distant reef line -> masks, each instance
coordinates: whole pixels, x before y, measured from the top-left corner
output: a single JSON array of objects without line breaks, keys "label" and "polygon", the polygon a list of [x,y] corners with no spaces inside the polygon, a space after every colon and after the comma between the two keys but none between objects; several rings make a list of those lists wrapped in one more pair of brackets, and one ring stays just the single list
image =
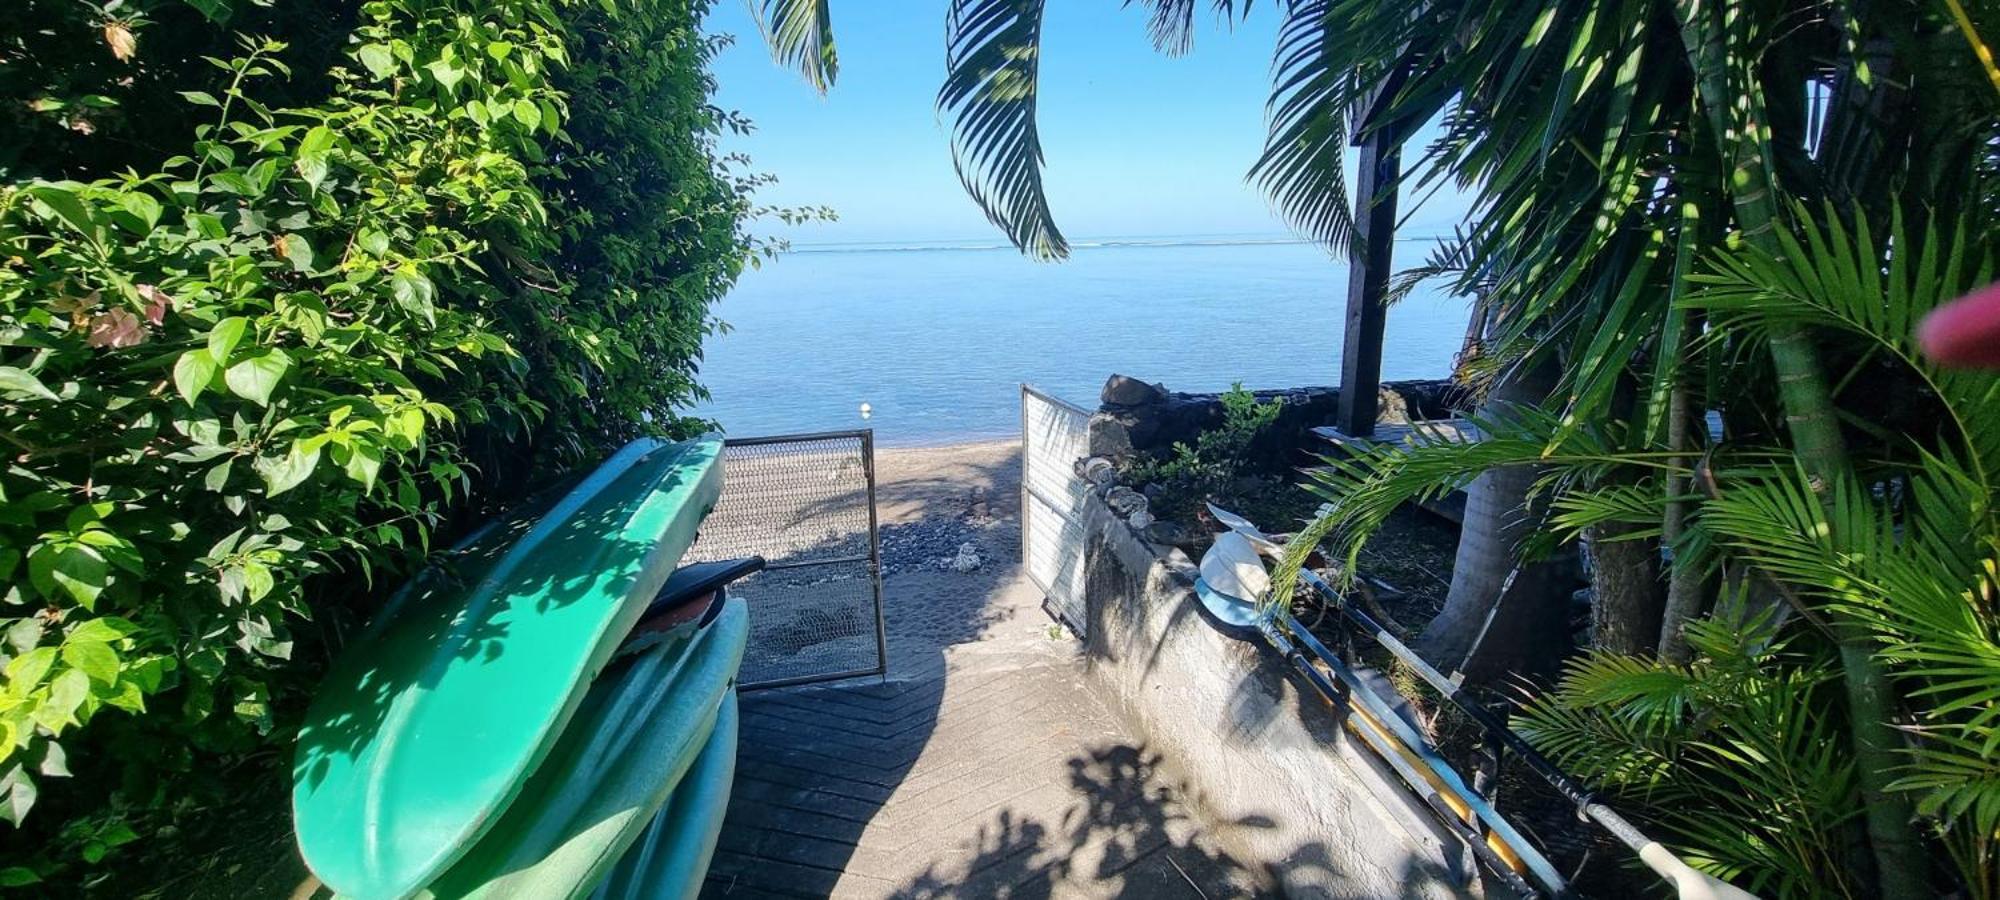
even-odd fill
[{"label": "distant reef line", "polygon": [[[975,251],[1014,250],[1013,245],[1003,242],[862,242],[815,244],[791,244],[784,252],[798,254]],[[1071,249],[1263,246],[1311,244],[1310,240],[1293,237],[1236,238],[1192,238],[1146,238],[1079,240],[1070,242]],[[1449,239],[1442,236],[1399,236],[1395,240],[1400,243],[1436,242]]]}]

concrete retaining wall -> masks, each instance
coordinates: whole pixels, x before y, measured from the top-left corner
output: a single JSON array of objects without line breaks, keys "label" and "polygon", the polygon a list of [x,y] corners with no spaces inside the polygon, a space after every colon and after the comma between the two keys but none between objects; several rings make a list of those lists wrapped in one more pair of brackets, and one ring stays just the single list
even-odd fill
[{"label": "concrete retaining wall", "polygon": [[1200,620],[1193,588],[1196,566],[1181,551],[1148,544],[1094,492],[1085,501],[1088,657],[1091,676],[1129,725],[1188,774],[1194,791],[1190,800],[1207,813],[1217,837],[1231,853],[1268,866],[1274,879],[1290,896],[1368,898],[1469,896],[1469,864],[1459,842],[1442,831],[1359,742],[1342,732],[1334,711],[1287,679],[1280,659],[1263,647],[1226,638]]}]

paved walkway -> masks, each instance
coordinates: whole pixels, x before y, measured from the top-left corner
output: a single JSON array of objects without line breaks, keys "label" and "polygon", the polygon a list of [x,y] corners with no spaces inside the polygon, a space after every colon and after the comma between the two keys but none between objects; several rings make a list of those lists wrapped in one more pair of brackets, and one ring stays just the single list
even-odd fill
[{"label": "paved walkway", "polygon": [[[1050,632],[1036,593],[1018,574],[1018,525],[1003,501],[1010,487],[1003,472],[991,495],[999,509],[978,509],[979,541],[990,562],[980,573],[916,572],[891,577],[885,585],[891,655],[890,679],[744,694],[738,772],[728,818],[703,896],[707,897],[1234,897],[1261,892],[1263,874],[1216,849],[1187,807],[1172,768],[1125,732],[1086,686],[1071,639]],[[885,495],[895,497],[893,470],[885,472]]]},{"label": "paved walkway", "polygon": [[729,816],[704,896],[977,897],[1224,897],[1256,892],[1254,874],[1209,844],[1171,786],[1160,760],[1126,738],[1086,689],[1067,650],[1052,642],[1044,652],[961,652],[943,677],[754,693],[744,697],[739,769]]}]

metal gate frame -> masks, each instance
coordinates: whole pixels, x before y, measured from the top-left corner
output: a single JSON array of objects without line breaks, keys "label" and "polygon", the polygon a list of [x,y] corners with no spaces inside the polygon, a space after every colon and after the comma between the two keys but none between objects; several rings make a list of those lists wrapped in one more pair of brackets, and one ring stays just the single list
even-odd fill
[{"label": "metal gate frame", "polygon": [[[858,438],[861,444],[861,460],[865,476],[868,526],[868,551],[864,554],[824,559],[768,563],[764,571],[778,571],[819,566],[867,562],[872,589],[876,645],[876,665],[869,668],[739,683],[736,689],[740,692],[887,674],[886,622],[884,612],[882,575],[873,434],[873,429],[857,429],[724,439],[724,448],[750,447]],[[726,498],[728,488],[726,480],[723,491]]]},{"label": "metal gate frame", "polygon": [[[1077,458],[1042,461],[1035,453],[1035,435],[1030,429],[1030,402],[1039,402],[1087,423],[1091,412],[1025,382],[1021,386],[1022,492],[1021,515],[1023,568],[1032,583],[1044,593],[1043,610],[1080,639],[1088,636],[1082,585],[1082,525],[1075,513],[1088,488],[1073,469]],[[1051,513],[1061,522],[1055,529],[1059,546],[1049,551],[1055,553],[1053,577],[1047,578],[1039,570],[1034,517],[1039,508]],[[1059,466],[1059,475],[1072,496],[1052,497],[1037,489],[1037,464]],[[1079,426],[1074,436],[1087,440],[1087,429]]]}]

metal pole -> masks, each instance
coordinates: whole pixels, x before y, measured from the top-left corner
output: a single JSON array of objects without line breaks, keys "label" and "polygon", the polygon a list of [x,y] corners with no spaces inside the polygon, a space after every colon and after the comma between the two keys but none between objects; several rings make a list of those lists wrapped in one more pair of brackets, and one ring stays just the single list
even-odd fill
[{"label": "metal pole", "polygon": [[876,505],[876,476],[873,454],[873,428],[860,430],[863,465],[866,478],[869,531],[869,564],[875,611],[876,639],[878,654],[878,672],[886,681],[887,667],[886,626],[884,609],[878,515]]}]

